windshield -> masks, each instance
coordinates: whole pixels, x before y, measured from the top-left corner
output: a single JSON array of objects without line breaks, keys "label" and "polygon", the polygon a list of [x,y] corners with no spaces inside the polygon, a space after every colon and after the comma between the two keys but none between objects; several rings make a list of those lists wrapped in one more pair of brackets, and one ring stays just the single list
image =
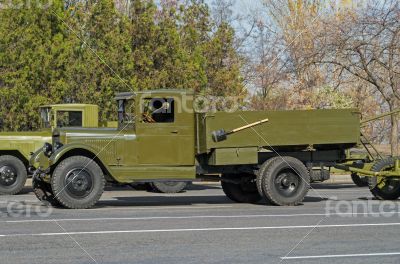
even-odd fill
[{"label": "windshield", "polygon": [[42,107],[44,108],[40,108],[41,126],[43,128],[51,128],[51,122],[52,118],[51,113],[51,108],[49,107]]}]

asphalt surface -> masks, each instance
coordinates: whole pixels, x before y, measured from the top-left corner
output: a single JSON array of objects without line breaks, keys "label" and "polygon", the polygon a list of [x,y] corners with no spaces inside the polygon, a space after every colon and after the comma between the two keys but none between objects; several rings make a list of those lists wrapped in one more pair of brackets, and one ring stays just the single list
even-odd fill
[{"label": "asphalt surface", "polygon": [[367,188],[358,188],[351,184],[315,184],[302,205],[293,207],[279,207],[261,204],[239,204],[231,202],[224,195],[218,184],[210,185],[196,184],[184,193],[169,195],[136,191],[129,188],[107,190],[95,209],[83,210],[50,209],[41,205],[27,188],[23,194],[15,196],[0,196],[0,263],[122,263],[311,263],[400,263],[400,248],[398,243],[400,238],[400,201],[392,203],[370,200],[371,196]]}]

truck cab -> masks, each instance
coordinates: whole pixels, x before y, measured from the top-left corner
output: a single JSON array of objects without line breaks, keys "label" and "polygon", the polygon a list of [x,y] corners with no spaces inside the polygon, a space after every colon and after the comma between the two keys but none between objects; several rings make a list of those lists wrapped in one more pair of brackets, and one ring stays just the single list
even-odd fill
[{"label": "truck cab", "polygon": [[55,104],[51,105],[44,105],[39,108],[41,125],[41,129],[51,129],[65,127],[98,127],[98,106],[89,104]]}]

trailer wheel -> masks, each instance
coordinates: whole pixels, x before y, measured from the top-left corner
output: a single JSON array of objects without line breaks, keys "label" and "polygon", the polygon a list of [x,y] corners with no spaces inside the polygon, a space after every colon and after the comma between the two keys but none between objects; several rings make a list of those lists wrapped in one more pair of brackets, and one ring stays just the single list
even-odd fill
[{"label": "trailer wheel", "polygon": [[[394,200],[400,198],[400,181],[395,180],[384,177],[369,177],[368,182],[370,190],[374,197],[381,200]],[[377,161],[372,167],[371,170],[374,172],[378,172],[382,171],[389,170],[394,167],[395,160],[392,158],[388,158]],[[384,183],[381,187],[380,185]]]},{"label": "trailer wheel", "polygon": [[18,193],[22,190],[25,185],[27,177],[27,171],[25,166],[23,162],[18,158],[14,156],[10,155],[4,155],[0,157],[0,194],[7,195],[13,195]]},{"label": "trailer wheel", "polygon": [[62,206],[61,205],[55,197],[50,184],[34,177],[33,177],[32,181],[32,185],[33,191],[35,195],[43,204],[47,206],[50,205],[56,207]]},{"label": "trailer wheel", "polygon": [[105,181],[103,173],[101,169],[97,163],[91,159],[84,156],[72,156],[60,162],[53,172],[51,179],[51,186],[56,198],[64,207],[72,209],[83,209],[92,207],[100,198],[103,192],[105,184]]},{"label": "trailer wheel", "polygon": [[164,182],[152,182],[151,185],[152,186],[154,191],[156,192],[163,193],[177,193],[181,192],[187,187],[188,183],[188,182],[167,181],[166,181]]},{"label": "trailer wheel", "polygon": [[368,180],[367,178],[369,177],[361,177],[356,173],[352,173],[351,176],[351,178],[354,184],[359,187],[364,187],[368,186]]},{"label": "trailer wheel", "polygon": [[262,188],[266,199],[275,205],[288,206],[297,205],[302,202],[308,191],[310,184],[310,176],[308,170],[300,160],[292,157],[285,156],[274,159],[262,173]]},{"label": "trailer wheel", "polygon": [[[262,196],[258,193],[256,181],[256,177],[253,175],[248,175],[241,178],[240,182],[236,183],[227,181],[222,181],[221,184],[223,190],[226,196],[233,201],[240,203],[255,203],[261,200]],[[223,175],[223,178],[229,178],[233,179],[236,175]]]}]

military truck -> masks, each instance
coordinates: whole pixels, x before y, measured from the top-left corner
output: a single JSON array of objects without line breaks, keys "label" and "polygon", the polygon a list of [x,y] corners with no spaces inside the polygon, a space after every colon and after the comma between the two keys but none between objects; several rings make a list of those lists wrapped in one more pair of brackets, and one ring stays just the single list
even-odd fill
[{"label": "military truck", "polygon": [[22,189],[30,172],[27,170],[31,153],[35,151],[42,146],[46,142],[50,141],[52,135],[51,130],[57,127],[98,127],[98,106],[87,104],[56,104],[54,105],[47,105],[40,107],[41,129],[35,132],[4,132],[0,133],[0,194],[8,194],[10,195],[19,193]]},{"label": "military truck", "polygon": [[255,203],[263,199],[275,205],[297,205],[302,202],[309,188],[311,169],[317,167],[329,167],[346,160],[345,151],[360,144],[360,113],[354,109],[327,110],[260,111],[208,112],[197,112],[193,110],[194,94],[172,89],[118,94],[116,98],[118,105],[118,127],[114,130],[98,128],[62,128],[54,130],[51,143],[45,143],[41,151],[32,156],[31,165],[36,168],[33,178],[33,186],[40,200],[68,208],[90,208],[100,199],[106,182],[119,183],[181,181],[193,181],[197,179],[213,177],[221,181],[222,188],[228,198],[236,202],[247,203]]}]

